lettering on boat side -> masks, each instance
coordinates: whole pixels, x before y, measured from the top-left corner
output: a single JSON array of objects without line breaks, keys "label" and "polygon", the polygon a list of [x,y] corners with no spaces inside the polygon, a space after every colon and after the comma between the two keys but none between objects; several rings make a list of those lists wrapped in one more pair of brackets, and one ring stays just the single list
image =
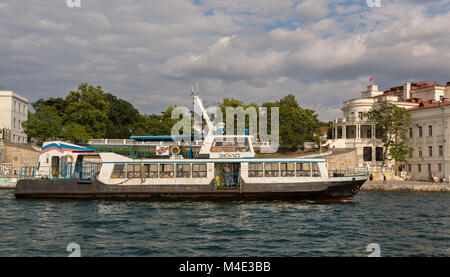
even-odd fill
[{"label": "lettering on boat side", "polygon": [[268,272],[271,270],[271,266],[270,262],[255,261],[227,262],[223,262],[223,266],[214,266],[213,262],[212,264],[204,263],[194,263],[187,261],[184,263],[180,264],[179,269],[180,272],[204,272],[208,275],[212,273],[213,269],[215,269],[224,272]]},{"label": "lettering on boat side", "polygon": [[219,154],[219,158],[227,159],[234,158],[240,158],[240,154],[228,153],[230,154]]}]

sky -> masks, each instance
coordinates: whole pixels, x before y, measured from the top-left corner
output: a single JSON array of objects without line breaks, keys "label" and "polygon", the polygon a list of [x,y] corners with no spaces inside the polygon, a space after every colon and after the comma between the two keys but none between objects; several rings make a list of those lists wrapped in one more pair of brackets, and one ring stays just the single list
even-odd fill
[{"label": "sky", "polygon": [[0,89],[12,90],[26,97],[32,102],[41,98],[64,97],[82,83],[87,82],[130,102],[142,113],[160,113],[170,105],[192,106],[191,86],[198,84],[201,97],[212,107],[224,97],[233,97],[243,101],[261,104],[268,101],[275,101],[288,94],[294,94],[302,107],[316,110],[321,120],[326,121],[342,116],[342,101],[359,97],[369,84],[369,77],[374,76],[374,83],[383,89],[413,81],[425,81],[443,83],[450,81],[450,0],[356,0],[352,1],[336,0],[163,0],[80,0],[80,7],[69,7],[66,0],[0,0]]}]

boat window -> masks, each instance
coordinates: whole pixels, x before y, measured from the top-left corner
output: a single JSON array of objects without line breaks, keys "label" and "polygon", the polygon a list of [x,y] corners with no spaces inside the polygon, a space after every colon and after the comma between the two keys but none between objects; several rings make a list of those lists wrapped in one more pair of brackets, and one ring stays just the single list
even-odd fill
[{"label": "boat window", "polygon": [[193,164],[192,167],[192,177],[194,178],[198,178],[207,177],[207,165],[205,164]]},{"label": "boat window", "polygon": [[176,167],[176,177],[179,178],[190,178],[191,172],[191,164],[177,164]]},{"label": "boat window", "polygon": [[296,173],[297,177],[309,177],[310,175],[310,163],[296,163]]},{"label": "boat window", "polygon": [[160,178],[173,178],[174,176],[174,164],[160,164]]},{"label": "boat window", "polygon": [[281,163],[280,166],[281,172],[281,176],[284,177],[291,177],[295,176],[295,164],[293,163]]},{"label": "boat window", "polygon": [[143,171],[143,177],[146,178],[158,178],[158,164],[144,164]]},{"label": "boat window", "polygon": [[141,165],[139,164],[128,164],[127,178],[141,178]]},{"label": "boat window", "polygon": [[238,146],[237,148],[238,152],[249,152],[250,150],[248,140],[248,138],[238,138],[237,142]]},{"label": "boat window", "polygon": [[126,174],[125,169],[125,164],[115,164],[114,167],[113,172],[111,178],[125,178]]},{"label": "boat window", "polygon": [[214,140],[213,145],[211,148],[211,152],[236,152],[237,150],[238,143],[236,138],[231,139],[229,138],[219,138]]},{"label": "boat window", "polygon": [[320,176],[320,172],[319,168],[318,163],[312,163],[312,176],[315,177],[320,177],[321,175]]},{"label": "boat window", "polygon": [[248,172],[248,176],[251,177],[263,177],[263,164],[261,163],[249,163]]},{"label": "boat window", "polygon": [[265,177],[278,177],[279,175],[279,164],[277,163],[265,163],[264,166],[265,173]]}]

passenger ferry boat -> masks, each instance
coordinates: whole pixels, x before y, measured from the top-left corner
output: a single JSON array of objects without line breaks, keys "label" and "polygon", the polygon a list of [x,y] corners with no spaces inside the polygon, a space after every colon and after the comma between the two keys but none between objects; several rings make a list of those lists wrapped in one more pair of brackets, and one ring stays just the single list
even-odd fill
[{"label": "passenger ferry boat", "polygon": [[[23,168],[14,192],[16,198],[74,198],[97,199],[139,199],[155,201],[204,200],[214,201],[219,200],[286,200],[339,201],[352,199],[369,176],[367,172],[346,172],[328,171],[325,158],[255,158],[252,136],[242,135],[231,136],[215,135],[216,127],[207,119],[208,132],[196,157],[187,159],[180,155],[180,148],[176,145],[171,147],[172,159],[135,159],[114,153],[62,142],[47,142],[43,145],[38,166],[34,168]],[[195,95],[194,100],[200,105],[204,118],[209,118],[199,98]]]}]

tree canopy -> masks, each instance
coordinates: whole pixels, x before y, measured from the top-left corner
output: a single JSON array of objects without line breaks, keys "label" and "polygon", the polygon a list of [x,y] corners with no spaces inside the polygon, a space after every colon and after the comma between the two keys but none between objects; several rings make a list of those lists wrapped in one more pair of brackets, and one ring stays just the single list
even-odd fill
[{"label": "tree canopy", "polygon": [[175,123],[170,118],[173,107],[169,107],[162,115],[141,115],[133,105],[126,101],[118,98],[110,93],[105,93],[99,85],[95,87],[83,82],[77,90],[69,92],[65,99],[61,98],[40,99],[32,104],[35,112],[29,114],[28,121],[23,124],[25,133],[30,137],[43,139],[47,139],[57,137],[78,142],[86,142],[93,138],[128,138],[132,135],[153,135],[170,134],[171,126]]},{"label": "tree canopy", "polygon": [[408,127],[410,123],[410,115],[405,108],[399,107],[394,104],[387,102],[381,102],[379,106],[375,109],[368,111],[365,115],[370,120],[376,122],[376,127],[377,137],[380,137],[383,143],[384,149],[382,167],[384,167],[386,161],[394,159],[397,162],[406,162],[409,152],[407,131],[408,133]]},{"label": "tree canopy", "polygon": [[[57,98],[41,99],[31,104],[35,111],[29,114],[29,119],[23,125],[26,134],[31,138],[47,139],[57,137],[77,142],[86,142],[93,138],[113,138],[121,139],[128,138],[132,135],[170,135],[173,126],[178,120],[170,118],[175,107],[171,106],[160,114],[141,114],[132,104],[109,93],[105,93],[101,87],[82,83],[77,90],[72,91],[64,98]],[[267,108],[268,131],[270,132],[271,116],[271,107],[278,107],[280,124],[279,128],[280,142],[283,147],[293,150],[304,142],[317,140],[317,134],[320,124],[317,114],[313,110],[301,108],[294,95],[290,94],[275,102],[266,102],[261,105]],[[225,98],[219,105],[223,113],[223,119],[226,123],[226,107],[241,108],[245,109],[255,107],[259,119],[258,105],[254,103],[247,104],[234,98]],[[245,117],[245,128],[249,128],[249,116]],[[235,130],[237,126],[237,116],[234,120]]]}]

